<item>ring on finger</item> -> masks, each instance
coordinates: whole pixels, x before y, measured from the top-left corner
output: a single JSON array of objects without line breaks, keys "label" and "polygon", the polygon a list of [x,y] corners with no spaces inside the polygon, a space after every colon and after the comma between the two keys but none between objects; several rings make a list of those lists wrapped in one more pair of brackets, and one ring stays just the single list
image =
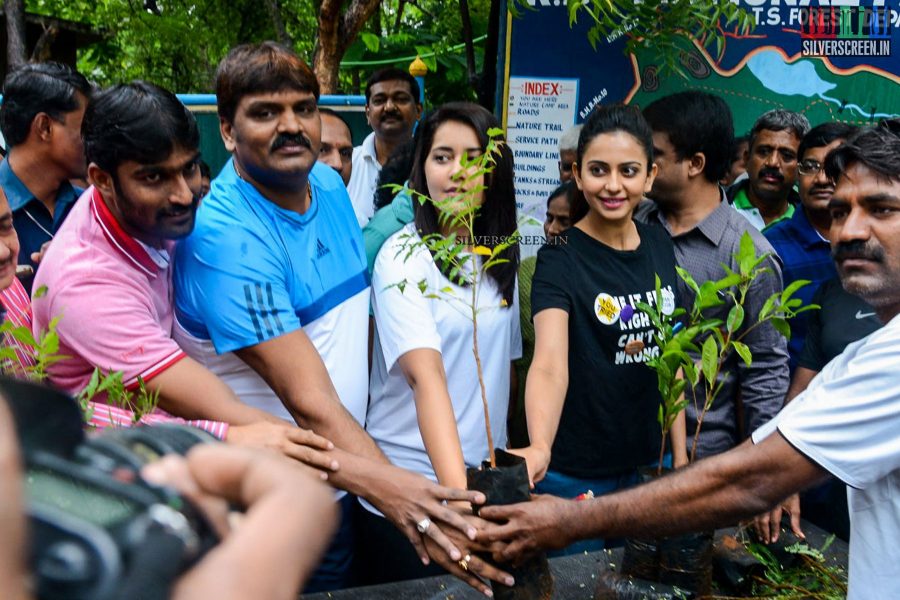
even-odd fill
[{"label": "ring on finger", "polygon": [[459,566],[465,571],[468,571],[468,564],[471,559],[471,555],[467,554],[465,557],[458,561]]},{"label": "ring on finger", "polygon": [[425,534],[431,525],[432,524],[431,520],[427,517],[423,518],[423,519],[416,523],[416,528],[420,534]]}]

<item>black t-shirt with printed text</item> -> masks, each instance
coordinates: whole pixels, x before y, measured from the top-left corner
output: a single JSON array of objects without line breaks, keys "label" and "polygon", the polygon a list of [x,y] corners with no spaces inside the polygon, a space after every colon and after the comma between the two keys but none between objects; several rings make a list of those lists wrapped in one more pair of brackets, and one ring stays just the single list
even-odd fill
[{"label": "black t-shirt with printed text", "polygon": [[643,363],[659,351],[653,338],[655,330],[647,315],[635,307],[636,302],[655,303],[655,274],[661,279],[663,309],[670,314],[676,306],[676,276],[673,243],[664,230],[636,223],[641,245],[634,251],[620,251],[609,247],[576,228],[569,229],[559,243],[541,247],[532,286],[532,315],[552,307],[568,312],[569,349],[568,354],[569,382],[559,426],[553,445],[550,469],[578,478],[603,478],[657,461],[660,447],[660,429],[657,416],[661,399],[655,372]]}]

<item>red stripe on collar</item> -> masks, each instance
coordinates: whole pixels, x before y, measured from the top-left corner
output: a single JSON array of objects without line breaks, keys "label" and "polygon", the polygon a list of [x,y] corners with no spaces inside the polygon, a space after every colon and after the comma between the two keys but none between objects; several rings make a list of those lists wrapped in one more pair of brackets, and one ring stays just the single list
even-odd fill
[{"label": "red stripe on collar", "polygon": [[146,251],[133,237],[126,233],[108,207],[96,187],[91,187],[91,209],[94,216],[110,243],[116,248],[139,269],[149,275],[154,276],[159,273],[159,268]]}]

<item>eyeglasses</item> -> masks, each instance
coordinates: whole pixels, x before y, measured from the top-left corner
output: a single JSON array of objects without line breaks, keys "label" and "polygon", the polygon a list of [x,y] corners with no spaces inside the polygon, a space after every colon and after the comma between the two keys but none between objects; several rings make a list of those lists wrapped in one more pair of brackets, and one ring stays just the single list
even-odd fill
[{"label": "eyeglasses", "polygon": [[812,159],[805,159],[798,164],[798,170],[801,175],[811,176],[817,174],[822,170],[823,166],[819,161]]}]

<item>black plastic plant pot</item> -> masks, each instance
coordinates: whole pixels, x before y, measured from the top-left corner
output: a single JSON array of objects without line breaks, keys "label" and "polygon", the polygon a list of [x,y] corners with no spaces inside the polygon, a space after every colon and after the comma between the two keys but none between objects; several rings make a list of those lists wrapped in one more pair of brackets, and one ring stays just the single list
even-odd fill
[{"label": "black plastic plant pot", "polygon": [[[625,575],[649,581],[659,581],[660,543],[659,539],[645,539],[625,538],[621,572]],[[641,483],[646,483],[660,476],[655,468],[641,468],[638,473]]]},{"label": "black plastic plant pot", "polygon": [[675,587],[625,575],[607,570],[601,570],[598,577],[598,582],[593,595],[593,600],[691,600],[695,598],[694,594]]},{"label": "black plastic plant pot", "polygon": [[708,595],[711,590],[712,581],[713,531],[707,531],[660,539],[660,553],[659,580],[663,583],[694,591],[701,595]]},{"label": "black plastic plant pot", "polygon": [[[486,497],[485,505],[501,505],[512,504],[530,500],[529,480],[525,459],[498,449],[495,452],[497,467],[491,467],[489,462],[485,461],[480,469],[467,468],[467,485],[469,489],[482,492]],[[511,587],[492,581],[493,596],[499,600],[549,600],[553,595],[553,581],[546,555],[541,554],[530,559],[518,567],[499,565],[502,569],[508,572],[515,578],[516,584]]]},{"label": "black plastic plant pot", "polygon": [[[621,573],[638,578],[670,585],[686,590],[690,590],[702,595],[710,592],[712,576],[713,538],[714,532],[710,531],[653,540],[626,538]],[[659,477],[659,473],[654,469],[641,469],[639,473],[641,482],[645,483]]]},{"label": "black plastic plant pot", "polygon": [[650,540],[630,538],[625,538],[624,543],[623,556],[621,566],[621,572],[626,575],[649,581],[658,581],[660,560],[659,549],[659,540]]}]

